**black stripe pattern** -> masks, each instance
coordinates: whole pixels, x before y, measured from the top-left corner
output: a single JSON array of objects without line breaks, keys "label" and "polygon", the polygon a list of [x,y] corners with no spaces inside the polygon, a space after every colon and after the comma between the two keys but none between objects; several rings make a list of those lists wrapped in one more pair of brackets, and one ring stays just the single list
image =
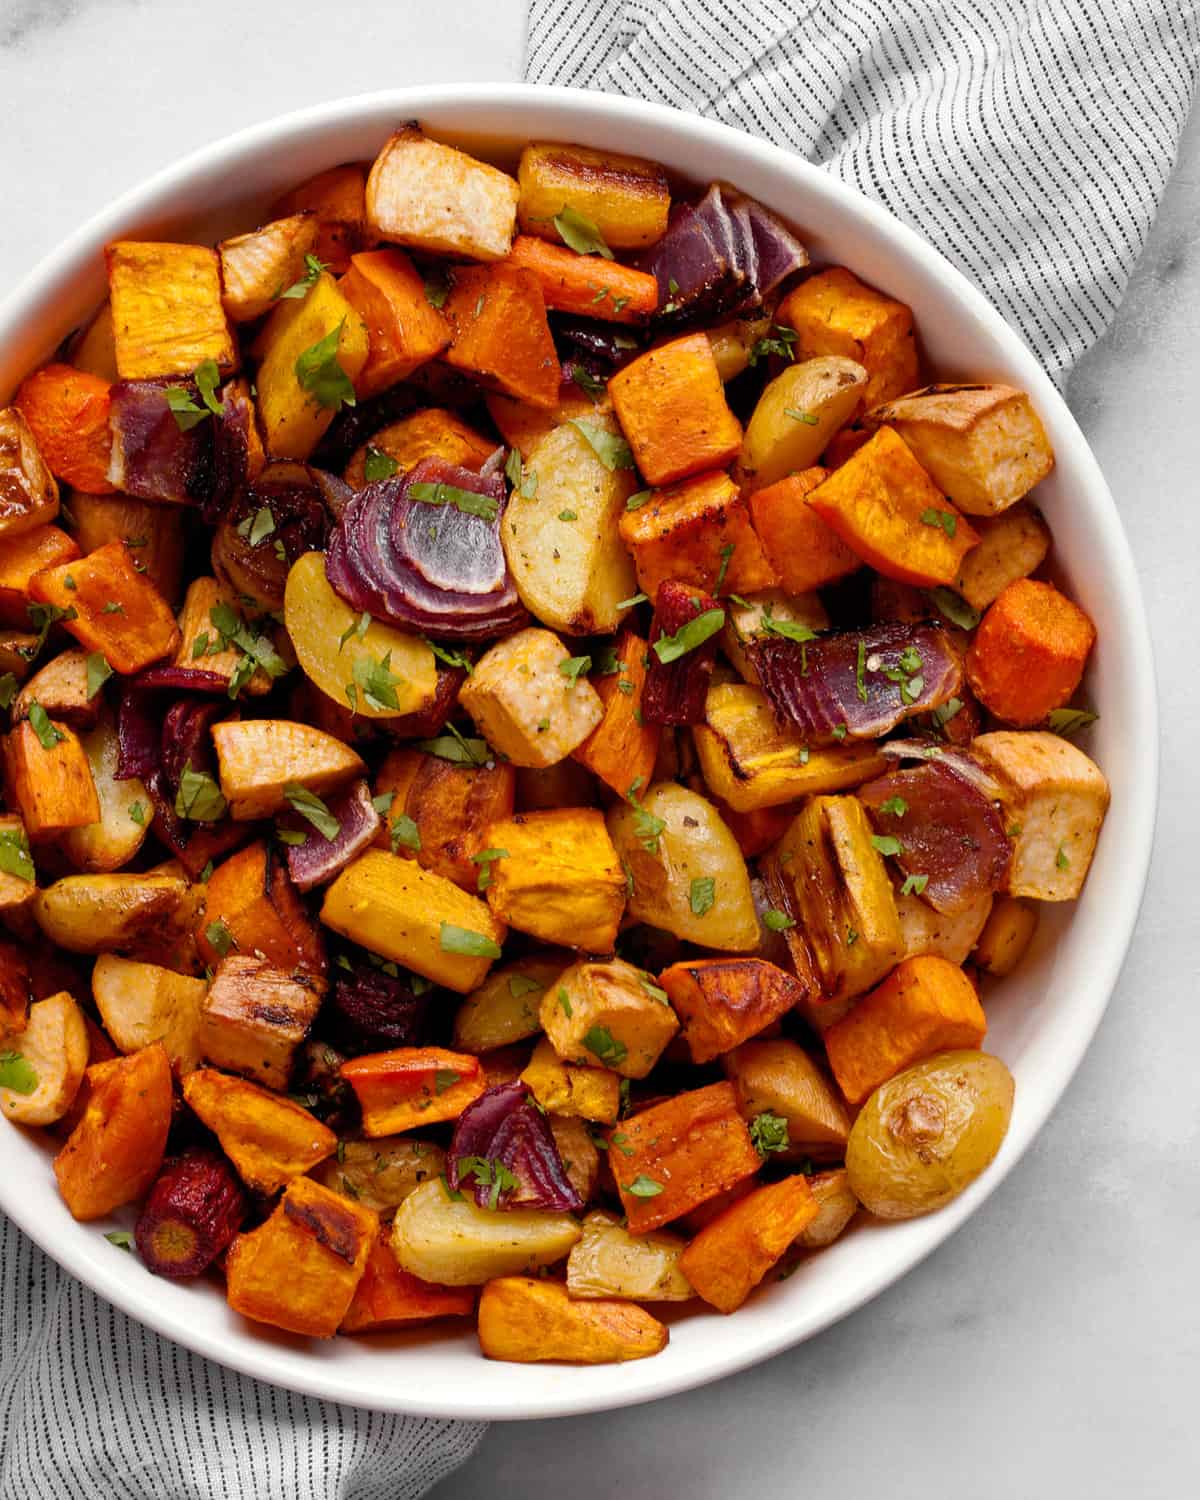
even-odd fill
[{"label": "black stripe pattern", "polygon": [[980,287],[1059,382],[1104,331],[1117,308],[1152,223],[1191,103],[1200,59],[1198,0],[531,0],[525,72],[531,82],[587,87],[653,100],[701,114],[788,147],[878,200],[940,249]]},{"label": "black stripe pattern", "polygon": [[0,1214],[0,1500],[242,1500],[415,1500],[467,1459],[486,1429],[484,1423],[454,1423],[372,1412],[303,1397],[234,1373],[160,1338],[89,1292]]}]

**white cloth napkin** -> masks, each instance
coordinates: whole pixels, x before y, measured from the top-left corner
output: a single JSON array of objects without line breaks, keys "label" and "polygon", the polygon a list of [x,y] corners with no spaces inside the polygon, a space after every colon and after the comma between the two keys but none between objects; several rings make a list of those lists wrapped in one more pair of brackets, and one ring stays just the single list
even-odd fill
[{"label": "white cloth napkin", "polygon": [[532,82],[588,87],[662,102],[718,120],[796,151],[879,201],[923,234],[979,286],[1060,382],[1111,321],[1152,224],[1190,106],[1200,53],[1197,0],[531,0],[525,76]]},{"label": "white cloth napkin", "polygon": [[[658,100],[720,120],[798,151],[878,199],[935,243],[985,291],[1059,379],[1109,324],[1148,233],[1191,101],[1200,53],[1199,0],[736,0],[531,0],[526,75],[531,81],[591,87]],[[156,1337],[73,1281],[0,1215],[0,1500],[275,1500],[411,1500],[466,1460],[485,1427],[363,1412],[290,1394],[237,1375]]]}]

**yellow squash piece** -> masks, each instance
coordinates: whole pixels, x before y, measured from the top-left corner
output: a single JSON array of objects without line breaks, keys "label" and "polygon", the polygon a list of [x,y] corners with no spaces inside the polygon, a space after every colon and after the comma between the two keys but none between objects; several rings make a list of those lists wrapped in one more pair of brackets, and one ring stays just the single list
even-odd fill
[{"label": "yellow squash piece", "polygon": [[559,808],[521,814],[489,824],[486,837],[489,848],[506,850],[506,854],[491,861],[487,898],[492,911],[507,924],[547,942],[599,953],[611,952],[625,903],[625,879],[601,812],[590,808]]}]

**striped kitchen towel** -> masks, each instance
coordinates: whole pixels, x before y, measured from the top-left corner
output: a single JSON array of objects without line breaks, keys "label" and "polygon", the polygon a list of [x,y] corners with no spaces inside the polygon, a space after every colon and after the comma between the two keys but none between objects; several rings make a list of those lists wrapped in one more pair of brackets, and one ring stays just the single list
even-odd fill
[{"label": "striped kitchen towel", "polygon": [[532,82],[588,87],[662,102],[713,118],[800,153],[880,202],[938,247],[981,288],[1060,382],[1110,323],[1149,232],[1191,103],[1200,55],[1198,0],[655,0],[531,0],[525,76]]},{"label": "striped kitchen towel", "polygon": [[451,1423],[357,1410],[292,1394],[224,1369],[154,1334],[97,1297],[33,1245],[8,1219],[0,1216],[0,1500],[254,1500],[414,1500],[465,1461],[486,1429],[483,1423]]}]

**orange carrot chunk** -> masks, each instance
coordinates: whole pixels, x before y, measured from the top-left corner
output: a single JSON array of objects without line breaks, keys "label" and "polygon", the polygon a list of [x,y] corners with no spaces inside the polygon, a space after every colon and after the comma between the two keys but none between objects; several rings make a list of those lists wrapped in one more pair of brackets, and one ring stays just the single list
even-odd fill
[{"label": "orange carrot chunk", "polygon": [[1097,633],[1086,612],[1050,584],[1022,578],[1008,585],[988,609],[969,648],[966,661],[968,680],[975,695],[995,717],[1022,728],[1042,723],[1051,711],[1066,704],[1076,691]]},{"label": "orange carrot chunk", "polygon": [[109,381],[57,362],[31,374],[20,386],[14,403],[22,413],[52,474],[59,480],[87,493],[106,494],[115,492],[108,478],[112,436],[109,429],[110,389]]},{"label": "orange carrot chunk", "polygon": [[37,573],[30,581],[31,597],[69,612],[61,622],[88,652],[101,652],[116,672],[129,675],[177,651],[182,638],[172,610],[148,575],[139,572],[125,542],[114,540],[82,559]]},{"label": "orange carrot chunk", "polygon": [[353,1088],[362,1110],[364,1135],[378,1137],[456,1117],[485,1090],[486,1085],[478,1057],[438,1047],[408,1047],[358,1057],[342,1065],[341,1075]]},{"label": "orange carrot chunk", "polygon": [[820,1208],[805,1176],[798,1174],[759,1188],[736,1200],[698,1233],[679,1258],[679,1267],[698,1294],[718,1310],[730,1314],[738,1308],[801,1232],[815,1219]]},{"label": "orange carrot chunk", "polygon": [[566,246],[528,235],[520,235],[514,241],[508,261],[532,272],[538,279],[547,307],[604,321],[631,324],[641,323],[656,310],[658,294],[656,277],[647,273],[592,255],[580,255]]},{"label": "orange carrot chunk", "polygon": [[339,1329],[343,1333],[367,1333],[393,1330],[447,1316],[469,1316],[475,1309],[475,1287],[446,1287],[424,1281],[401,1268],[387,1243],[377,1238],[369,1254],[363,1275]]}]

